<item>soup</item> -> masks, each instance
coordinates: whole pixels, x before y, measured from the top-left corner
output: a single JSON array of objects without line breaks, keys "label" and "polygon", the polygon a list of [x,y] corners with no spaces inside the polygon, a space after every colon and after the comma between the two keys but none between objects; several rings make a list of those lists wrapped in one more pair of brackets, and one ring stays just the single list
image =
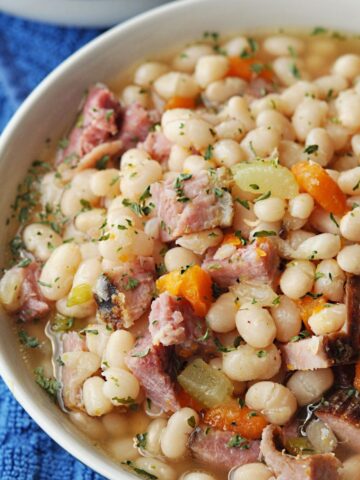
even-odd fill
[{"label": "soup", "polygon": [[360,448],[359,399],[360,227],[360,40],[318,27],[309,34],[268,33],[223,38],[211,31],[164,61],[146,61],[122,76],[129,82],[91,85],[80,104],[78,116],[54,149],[49,140],[43,160],[36,160],[19,189],[8,224],[18,230],[9,243],[9,264],[0,283],[0,301],[16,322],[24,358],[37,383],[54,399],[75,424],[123,467],[149,480],[233,480],[281,478],[336,479],[354,480]]}]

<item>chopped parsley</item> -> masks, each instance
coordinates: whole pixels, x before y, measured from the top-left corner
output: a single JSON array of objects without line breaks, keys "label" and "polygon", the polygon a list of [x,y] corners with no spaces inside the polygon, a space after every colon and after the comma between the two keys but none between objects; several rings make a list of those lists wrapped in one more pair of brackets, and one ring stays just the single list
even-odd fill
[{"label": "chopped parsley", "polygon": [[195,428],[196,424],[196,421],[194,416],[192,416],[188,418],[187,421],[188,425],[192,428]]},{"label": "chopped parsley", "polygon": [[279,305],[281,300],[280,301],[280,296],[277,296],[272,302],[273,305]]},{"label": "chopped parsley", "polygon": [[257,353],[257,357],[262,358],[266,357],[267,353],[265,350],[259,350]]},{"label": "chopped parsley", "polygon": [[55,378],[47,377],[45,376],[43,367],[39,367],[34,370],[35,378],[35,380],[38,385],[45,390],[48,395],[55,401],[58,392],[61,387],[61,384]]},{"label": "chopped parsley", "polygon": [[360,179],[354,186],[352,189],[352,191],[354,191],[358,189],[360,185]]},{"label": "chopped parsley", "polygon": [[319,26],[317,26],[312,30],[311,35],[314,36],[328,33],[328,30],[326,28]]},{"label": "chopped parsley", "polygon": [[309,297],[313,299],[321,298],[320,297],[324,295],[321,293],[315,294],[311,292],[308,292],[304,295]]},{"label": "chopped parsley", "polygon": [[310,336],[310,333],[306,330],[304,330],[299,333],[299,334],[295,336],[290,339],[290,342],[297,342]]},{"label": "chopped parsley", "polygon": [[143,433],[141,433],[136,435],[136,440],[135,445],[137,448],[141,448],[146,449],[147,439],[147,432]]},{"label": "chopped parsley", "polygon": [[249,187],[253,189],[254,190],[259,190],[260,186],[259,188],[259,185],[255,184],[249,184]]},{"label": "chopped parsley", "polygon": [[243,247],[244,246],[247,244],[247,240],[243,237],[240,230],[236,230],[234,233],[235,237],[239,239]]},{"label": "chopped parsley", "polygon": [[80,201],[80,203],[82,207],[81,211],[84,212],[92,209],[92,207],[89,201],[85,199],[81,198]]},{"label": "chopped parsley", "polygon": [[150,351],[150,347],[146,348],[148,349],[142,351],[136,352],[130,355],[133,357],[143,358],[144,357],[148,355]]},{"label": "chopped parsley", "polygon": [[319,147],[318,145],[312,144],[314,145],[309,145],[304,149],[304,153],[309,154],[309,155],[314,153],[318,151]]},{"label": "chopped parsley", "polygon": [[214,193],[217,198],[219,198],[223,197],[224,193],[224,190],[218,187],[215,187],[214,189]]},{"label": "chopped parsley", "polygon": [[227,347],[222,344],[219,339],[215,337],[213,340],[215,345],[220,352],[227,353],[236,350],[236,347]]},{"label": "chopped parsley", "polygon": [[256,198],[255,202],[256,202],[267,199],[271,196],[271,191],[269,191],[261,195],[257,198]]},{"label": "chopped parsley", "polygon": [[71,330],[74,324],[74,319],[73,317],[69,317],[62,315],[59,313],[57,313],[54,318],[54,320],[51,324],[51,329],[55,332],[65,332]]},{"label": "chopped parsley", "polygon": [[106,169],[107,165],[110,160],[110,156],[108,155],[104,155],[96,162],[95,166],[98,170],[102,170]]},{"label": "chopped parsley", "polygon": [[297,79],[301,79],[301,75],[299,70],[295,62],[290,66],[290,71],[295,78]]},{"label": "chopped parsley", "polygon": [[256,232],[253,235],[253,237],[257,238],[262,237],[276,236],[278,234],[274,231],[261,230]]},{"label": "chopped parsley", "polygon": [[204,158],[207,162],[209,160],[213,157],[213,147],[212,145],[208,145],[208,146],[205,151],[204,154]]},{"label": "chopped parsley", "polygon": [[128,277],[128,281],[124,288],[128,291],[134,289],[139,285],[140,281],[133,277]]},{"label": "chopped parsley", "polygon": [[128,460],[124,462],[120,462],[124,465],[127,466],[133,470],[134,472],[142,478],[146,480],[157,480],[158,478],[157,476],[151,473],[150,473],[143,469],[136,467],[136,464],[133,462],[129,460]]},{"label": "chopped parsley", "polygon": [[241,436],[237,434],[236,434],[232,436],[227,444],[228,447],[231,448],[249,449],[249,445],[247,440]]},{"label": "chopped parsley", "polygon": [[235,201],[244,207],[245,209],[250,210],[250,206],[248,201],[246,200],[241,199],[237,198],[236,199]]},{"label": "chopped parsley", "polygon": [[24,258],[24,259],[20,261],[17,265],[17,267],[22,268],[24,268],[28,266],[29,264],[30,266],[31,260],[28,258]]},{"label": "chopped parsley", "polygon": [[177,201],[183,203],[190,201],[190,197],[189,199],[184,193],[184,189],[183,191],[184,186],[183,183],[188,180],[192,178],[192,174],[182,173],[181,173],[176,179],[174,183],[174,187],[176,191],[177,197]]},{"label": "chopped parsley", "polygon": [[18,334],[20,342],[24,345],[30,348],[35,348],[39,346],[40,344],[39,340],[35,337],[29,335],[25,330],[21,330]]},{"label": "chopped parsley", "polygon": [[148,206],[144,204],[144,200],[140,201],[140,203],[133,202],[126,198],[122,200],[122,204],[126,207],[130,208],[136,215],[140,217],[144,216],[148,216],[153,208],[154,208],[154,206],[151,202]]},{"label": "chopped parsley", "polygon": [[334,213],[330,213],[330,218],[333,223],[334,223],[337,228],[339,228],[339,224],[336,219],[334,215],[332,214]]},{"label": "chopped parsley", "polygon": [[201,337],[197,338],[197,341],[204,341],[208,340],[210,336],[210,331],[208,327],[205,332]]}]

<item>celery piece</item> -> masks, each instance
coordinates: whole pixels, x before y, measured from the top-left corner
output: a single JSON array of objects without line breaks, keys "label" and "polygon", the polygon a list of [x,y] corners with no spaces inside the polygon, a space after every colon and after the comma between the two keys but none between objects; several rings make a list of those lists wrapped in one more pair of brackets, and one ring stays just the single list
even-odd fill
[{"label": "celery piece", "polygon": [[67,307],[70,307],[83,304],[89,301],[93,298],[93,295],[92,290],[90,285],[83,283],[85,284],[80,284],[72,288],[71,292],[69,294],[67,301]]},{"label": "celery piece", "polygon": [[315,453],[314,449],[312,445],[309,440],[305,437],[291,437],[286,440],[285,445],[287,451],[291,454],[296,456],[299,455],[307,455]]},{"label": "celery piece", "polygon": [[220,371],[210,366],[201,359],[196,359],[188,365],[178,377],[178,381],[182,388],[191,396],[205,406],[210,408],[218,406],[231,397],[233,390],[233,386],[230,380]]},{"label": "celery piece", "polygon": [[295,177],[291,171],[285,167],[271,162],[261,161],[255,161],[248,163],[239,163],[232,167],[232,171],[234,179],[239,188],[245,191],[260,195],[269,192],[271,196],[287,199],[292,198],[297,195],[299,190]]}]

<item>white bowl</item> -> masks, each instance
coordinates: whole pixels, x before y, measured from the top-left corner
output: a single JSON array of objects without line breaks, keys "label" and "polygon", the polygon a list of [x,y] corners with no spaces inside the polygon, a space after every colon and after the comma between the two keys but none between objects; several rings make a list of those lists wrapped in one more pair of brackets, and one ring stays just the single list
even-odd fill
[{"label": "white bowl", "polygon": [[[94,81],[105,81],[135,61],[157,54],[174,43],[181,44],[200,35],[203,31],[236,32],[262,27],[294,26],[309,28],[320,25],[339,30],[357,31],[360,12],[360,3],[353,0],[342,0],[340,15],[338,0],[316,0],[299,2],[294,0],[183,0],[148,12],[109,31],[83,48],[50,74],[22,105],[9,123],[0,140],[0,171],[1,187],[0,208],[4,223],[10,211],[10,203],[14,200],[16,186],[24,176],[27,169],[48,136],[58,137],[71,122],[84,89]],[[87,442],[86,438],[78,433],[71,423],[38,387],[20,357],[17,342],[12,324],[3,318],[1,322],[0,349],[0,373],[18,401],[40,426],[58,443],[81,461],[109,479],[124,480],[133,477]],[[6,228],[0,228],[1,263],[3,262],[6,248]]]},{"label": "white bowl", "polygon": [[82,26],[91,27],[102,27],[111,26],[130,17],[171,0],[0,0],[0,11],[2,10],[12,14],[35,20],[57,24]]}]

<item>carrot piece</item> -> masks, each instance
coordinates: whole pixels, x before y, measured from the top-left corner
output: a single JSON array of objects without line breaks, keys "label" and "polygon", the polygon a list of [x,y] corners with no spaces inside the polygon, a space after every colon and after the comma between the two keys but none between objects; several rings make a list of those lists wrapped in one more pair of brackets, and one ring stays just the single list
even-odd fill
[{"label": "carrot piece", "polygon": [[207,410],[204,415],[203,422],[215,428],[234,432],[248,439],[255,440],[260,438],[263,430],[268,423],[264,416],[260,413],[252,411],[247,406],[241,407],[234,402]]},{"label": "carrot piece", "polygon": [[347,212],[346,197],[337,184],[319,164],[311,162],[304,161],[296,163],[292,168],[292,171],[295,176],[297,181],[301,188],[312,196],[324,210],[325,210],[336,215],[343,215]]},{"label": "carrot piece", "polygon": [[307,330],[311,333],[311,329],[308,322],[310,316],[321,311],[324,307],[328,300],[323,296],[316,298],[311,298],[310,296],[306,296],[296,301],[298,307],[300,311],[300,316]]},{"label": "carrot piece", "polygon": [[269,81],[272,81],[274,77],[273,73],[269,67],[260,61],[253,58],[229,57],[229,70],[226,76],[233,76],[242,78],[245,80],[249,81],[256,77],[259,77]]},{"label": "carrot piece", "polygon": [[359,360],[356,364],[355,372],[355,376],[353,384],[356,390],[360,391],[360,362]]},{"label": "carrot piece", "polygon": [[224,235],[221,246],[222,245],[227,245],[227,244],[231,245],[238,246],[242,245],[241,239],[238,237],[233,233],[228,233]]},{"label": "carrot piece", "polygon": [[194,109],[196,105],[194,99],[189,97],[185,97],[175,96],[169,99],[165,106],[165,110],[180,108],[190,109]]},{"label": "carrot piece", "polygon": [[199,412],[204,409],[204,406],[184,390],[182,389],[181,388],[177,394],[177,398],[179,403],[181,407],[188,407],[192,408],[198,412]]},{"label": "carrot piece", "polygon": [[205,316],[212,302],[212,281],[210,275],[198,265],[189,266],[185,271],[177,270],[169,273],[159,278],[156,283],[157,289],[161,292],[168,291],[170,294],[183,297],[190,302],[196,314],[201,317]]}]

